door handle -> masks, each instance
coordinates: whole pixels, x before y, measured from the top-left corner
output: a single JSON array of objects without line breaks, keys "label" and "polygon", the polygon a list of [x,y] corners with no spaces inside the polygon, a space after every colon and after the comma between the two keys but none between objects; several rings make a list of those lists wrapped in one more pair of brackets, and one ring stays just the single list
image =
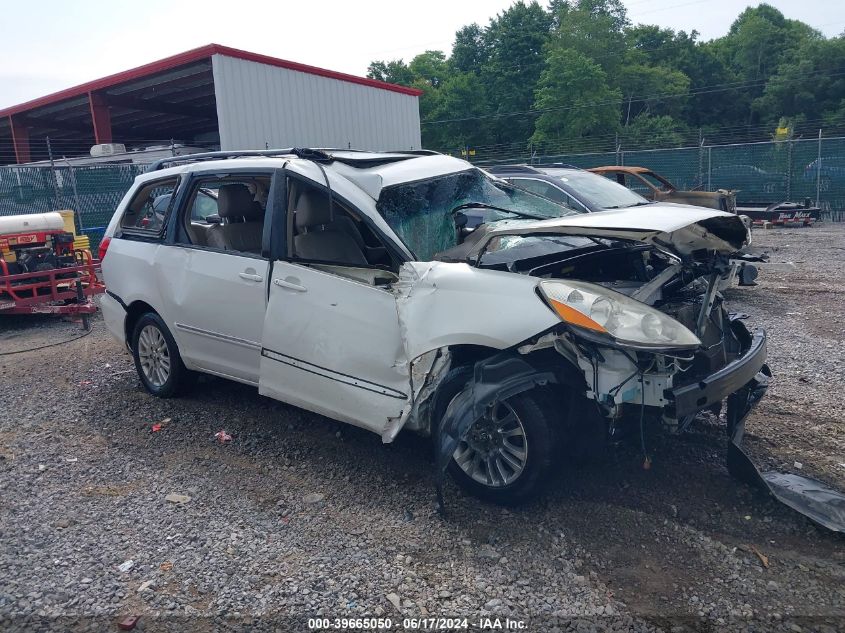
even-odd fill
[{"label": "door handle", "polygon": [[272,280],[274,284],[283,288],[291,290],[298,292],[306,292],[307,288],[295,282],[299,279],[294,278],[281,279],[277,278]]},{"label": "door handle", "polygon": [[263,280],[262,276],[254,273],[241,272],[238,276],[243,279],[256,282],[260,282]]}]

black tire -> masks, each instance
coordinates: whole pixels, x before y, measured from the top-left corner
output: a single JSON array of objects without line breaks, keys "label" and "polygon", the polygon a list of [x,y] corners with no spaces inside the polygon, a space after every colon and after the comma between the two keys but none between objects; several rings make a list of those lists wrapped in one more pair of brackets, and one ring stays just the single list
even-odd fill
[{"label": "black tire", "polygon": [[[561,408],[552,405],[559,399],[552,396],[546,388],[535,388],[512,397],[503,403],[517,415],[524,431],[527,455],[522,472],[510,483],[494,485],[486,485],[471,477],[452,457],[448,467],[449,473],[458,486],[471,495],[499,505],[514,505],[527,502],[541,493],[552,471],[554,457],[558,452],[558,429],[563,420],[559,419],[562,411],[566,411],[566,407]],[[434,416],[438,429],[449,404],[466,386],[473,374],[472,367],[457,367],[449,372],[439,388],[434,410]]]},{"label": "black tire", "polygon": [[[150,394],[162,398],[169,398],[178,395],[186,386],[190,377],[190,372],[185,367],[181,359],[176,343],[164,322],[158,314],[149,311],[140,317],[134,327],[131,340],[131,348],[136,370],[143,386]],[[161,334],[169,363],[166,379],[159,384],[149,377],[142,366],[141,354],[139,350],[139,339],[146,328],[148,332],[157,331]]]}]

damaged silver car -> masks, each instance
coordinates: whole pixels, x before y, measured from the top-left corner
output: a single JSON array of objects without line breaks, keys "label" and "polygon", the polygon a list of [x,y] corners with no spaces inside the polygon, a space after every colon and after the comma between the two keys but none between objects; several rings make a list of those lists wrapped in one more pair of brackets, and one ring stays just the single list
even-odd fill
[{"label": "damaged silver car", "polygon": [[[708,209],[662,211],[633,209],[584,214],[512,186],[459,159],[428,152],[369,153],[344,150],[287,150],[214,154],[169,158],[138,178],[109,224],[103,250],[103,271],[108,290],[101,306],[109,329],[133,354],[141,383],[155,396],[174,396],[197,371],[257,386],[260,393],[378,433],[388,443],[404,430],[433,436],[439,473],[448,470],[460,486],[483,498],[502,503],[519,502],[537,493],[546,482],[554,459],[583,435],[610,437],[655,418],[670,432],[681,431],[698,411],[727,408],[728,425],[739,426],[768,383],[765,333],[750,331],[724,304],[718,287],[733,272],[729,257],[747,241],[747,231],[738,216]],[[160,196],[169,195],[168,207],[155,222],[145,221]],[[195,213],[200,198],[217,204],[216,213]]]}]

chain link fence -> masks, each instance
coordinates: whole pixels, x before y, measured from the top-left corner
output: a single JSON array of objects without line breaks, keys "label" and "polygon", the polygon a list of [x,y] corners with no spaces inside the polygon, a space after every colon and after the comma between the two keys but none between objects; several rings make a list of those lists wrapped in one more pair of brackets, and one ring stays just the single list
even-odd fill
[{"label": "chain link fence", "polygon": [[120,201],[133,182],[136,176],[144,172],[147,166],[134,164],[113,165],[32,167],[19,166],[0,167],[0,216],[46,212],[55,210],[74,209],[77,234],[89,236],[92,249],[96,251],[104,231]]},{"label": "chain link fence", "polygon": [[[745,144],[705,145],[689,148],[630,150],[618,147],[616,151],[557,154],[543,154],[536,152],[515,153],[507,161],[497,157],[495,163],[563,163],[585,168],[616,164],[647,167],[669,179],[680,189],[714,190],[721,188],[738,190],[738,203],[757,202],[809,201],[822,209],[822,219],[845,221],[845,137],[815,139],[800,139]],[[36,213],[65,209],[74,209],[78,234],[88,236],[95,251],[114,211],[136,176],[146,171],[147,165],[123,164],[80,166],[56,164],[52,166],[0,166],[0,215]],[[481,166],[495,162],[481,152],[469,157]]]},{"label": "chain link fence", "polygon": [[821,208],[822,218],[837,221],[845,221],[845,137],[823,138],[815,139],[793,139],[780,141],[717,145],[702,144],[697,147],[642,150],[630,150],[619,146],[616,151],[572,153],[544,153],[536,151],[517,153],[505,160],[498,157],[494,160],[479,151],[470,159],[480,165],[515,163],[528,164],[562,163],[584,168],[612,165],[640,166],[648,168],[665,177],[681,190],[705,190],[728,189],[737,190],[738,203],[808,202]]}]

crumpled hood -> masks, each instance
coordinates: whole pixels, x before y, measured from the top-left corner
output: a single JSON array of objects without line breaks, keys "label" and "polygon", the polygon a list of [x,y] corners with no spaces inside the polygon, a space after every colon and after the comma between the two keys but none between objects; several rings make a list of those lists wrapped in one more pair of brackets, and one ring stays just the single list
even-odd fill
[{"label": "crumpled hood", "polygon": [[503,235],[553,234],[560,235],[573,235],[623,239],[655,244],[682,256],[688,255],[699,250],[707,250],[729,255],[739,250],[748,240],[748,231],[739,216],[711,209],[668,203],[655,203],[640,207],[566,216],[548,220],[503,220],[486,226],[483,235],[476,239],[468,254],[472,260],[485,249],[490,239]]}]

